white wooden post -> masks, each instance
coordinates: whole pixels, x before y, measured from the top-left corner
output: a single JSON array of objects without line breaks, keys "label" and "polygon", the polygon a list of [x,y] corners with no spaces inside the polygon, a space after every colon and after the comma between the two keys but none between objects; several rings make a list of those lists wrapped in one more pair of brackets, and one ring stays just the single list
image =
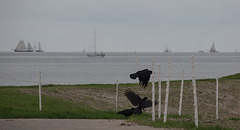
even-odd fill
[{"label": "white wooden post", "polygon": [[42,109],[41,96],[41,71],[39,71],[39,106],[40,112]]},{"label": "white wooden post", "polygon": [[191,56],[192,68],[192,80],[193,88],[194,102],[195,116],[194,115],[195,121],[195,126],[198,127],[198,110],[197,101],[197,97],[196,82],[195,78],[194,65],[194,58],[195,57]]},{"label": "white wooden post", "polygon": [[152,59],[152,121],[155,121],[155,88],[154,75],[155,75],[154,68],[154,59]]},{"label": "white wooden post", "polygon": [[179,109],[179,116],[181,116],[182,106],[182,102],[183,92],[184,78],[184,69],[182,72],[182,76],[181,89],[180,96]]},{"label": "white wooden post", "polygon": [[119,98],[118,94],[119,96],[118,85],[118,81],[117,79],[116,90],[116,108],[115,109],[117,112],[118,108],[118,96]]},{"label": "white wooden post", "polygon": [[218,86],[219,88],[218,83],[218,75],[216,78],[216,119],[219,119],[218,112],[218,99],[219,101],[218,94]]},{"label": "white wooden post", "polygon": [[166,86],[167,84],[166,89],[166,95],[165,102],[164,117],[164,123],[166,123],[167,119],[167,115],[168,103],[169,93],[169,89],[170,81],[169,83],[170,77],[170,57],[168,57],[168,70],[167,79]]},{"label": "white wooden post", "polygon": [[160,64],[159,66],[159,80],[158,84],[159,88],[159,94],[158,107],[158,117],[160,120],[161,116],[161,77],[160,68]]}]

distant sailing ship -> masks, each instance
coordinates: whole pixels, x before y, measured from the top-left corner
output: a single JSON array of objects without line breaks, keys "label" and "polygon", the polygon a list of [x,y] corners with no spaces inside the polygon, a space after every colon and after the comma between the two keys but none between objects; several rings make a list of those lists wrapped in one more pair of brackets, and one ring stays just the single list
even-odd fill
[{"label": "distant sailing ship", "polygon": [[33,52],[33,48],[32,48],[30,43],[28,41],[27,48],[23,40],[20,40],[17,45],[17,46],[14,51],[17,52]]},{"label": "distant sailing ship", "polygon": [[20,40],[17,45],[17,46],[14,51],[17,52],[33,52],[34,51],[39,52],[43,52],[42,48],[41,50],[40,41],[38,47],[38,48],[37,50],[35,46],[33,49],[31,45],[28,41],[27,48],[23,40]]},{"label": "distant sailing ship", "polygon": [[171,53],[171,50],[170,49],[165,47],[164,52],[165,53]]},{"label": "distant sailing ship", "polygon": [[86,55],[89,57],[103,57],[101,58],[105,57],[105,54],[103,52],[99,53],[96,52],[96,31],[95,29],[94,40],[94,53],[88,54]]},{"label": "distant sailing ship", "polygon": [[214,41],[210,49],[210,52],[214,53],[215,52],[219,52],[217,51],[216,51]]},{"label": "distant sailing ship", "polygon": [[38,49],[34,50],[37,52],[43,52],[43,50],[42,50],[40,42],[38,44]]}]

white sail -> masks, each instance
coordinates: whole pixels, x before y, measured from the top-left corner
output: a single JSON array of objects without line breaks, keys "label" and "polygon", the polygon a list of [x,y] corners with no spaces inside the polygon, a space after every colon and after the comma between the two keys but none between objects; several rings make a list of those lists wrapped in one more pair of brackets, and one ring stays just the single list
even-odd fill
[{"label": "white sail", "polygon": [[16,51],[26,51],[27,49],[23,40],[19,41],[19,42],[15,50]]},{"label": "white sail", "polygon": [[38,50],[37,48],[36,52],[43,52],[43,50],[42,50],[40,42],[38,44]]},{"label": "white sail", "polygon": [[22,41],[20,47],[20,49],[27,49],[25,44],[23,40]]},{"label": "white sail", "polygon": [[30,43],[28,41],[27,49],[29,50],[33,50],[33,49]]},{"label": "white sail", "polygon": [[16,46],[15,51],[18,50],[20,50],[20,42],[17,44],[17,48]]},{"label": "white sail", "polygon": [[42,50],[40,42],[39,42],[38,46],[38,50]]},{"label": "white sail", "polygon": [[215,48],[215,44],[213,43],[211,47],[210,52],[217,52]]}]

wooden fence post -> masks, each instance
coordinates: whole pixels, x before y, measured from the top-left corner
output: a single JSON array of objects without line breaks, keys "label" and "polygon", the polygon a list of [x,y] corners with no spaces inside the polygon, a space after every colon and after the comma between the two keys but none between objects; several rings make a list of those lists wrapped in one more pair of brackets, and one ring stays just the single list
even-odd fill
[{"label": "wooden fence post", "polygon": [[181,89],[180,96],[179,109],[179,116],[181,116],[182,106],[182,102],[183,92],[184,78],[184,69],[182,72],[182,78],[181,87],[180,91]]},{"label": "wooden fence post", "polygon": [[116,106],[115,110],[117,111],[118,109],[118,100],[119,96],[117,95],[119,95],[118,84],[119,86],[118,81],[117,79],[116,90]]},{"label": "wooden fence post", "polygon": [[198,110],[197,101],[197,97],[196,82],[195,78],[194,65],[194,58],[195,57],[191,56],[192,68],[192,80],[193,88],[194,102],[195,116],[194,115],[195,121],[195,126],[198,127]]},{"label": "wooden fence post", "polygon": [[152,121],[155,121],[155,88],[154,75],[155,75],[154,68],[154,59],[152,59]]},{"label": "wooden fence post", "polygon": [[40,112],[42,109],[41,96],[41,71],[39,71],[39,106]]},{"label": "wooden fence post", "polygon": [[160,68],[160,64],[159,66],[159,80],[158,84],[159,88],[159,94],[158,107],[158,117],[160,120],[161,116],[161,77]]},{"label": "wooden fence post", "polygon": [[164,118],[163,122],[166,123],[167,119],[167,115],[168,103],[169,93],[169,89],[170,81],[169,83],[170,77],[170,57],[168,57],[168,69],[167,80],[166,84],[167,84],[166,88],[166,92],[165,105],[164,114]]}]

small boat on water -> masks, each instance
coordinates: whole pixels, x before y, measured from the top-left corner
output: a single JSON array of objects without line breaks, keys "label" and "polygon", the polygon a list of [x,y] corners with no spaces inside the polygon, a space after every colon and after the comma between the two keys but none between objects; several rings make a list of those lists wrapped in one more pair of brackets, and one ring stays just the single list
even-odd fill
[{"label": "small boat on water", "polygon": [[87,56],[90,57],[100,57],[104,58],[105,57],[105,53],[101,52],[102,53],[97,53],[96,48],[96,31],[95,29],[94,40],[94,52],[92,53],[88,53]]},{"label": "small boat on water", "polygon": [[105,53],[102,52],[100,53],[87,54],[88,57],[105,57]]},{"label": "small boat on water", "polygon": [[169,48],[165,48],[164,51],[164,53],[171,53],[171,50]]},{"label": "small boat on water", "polygon": [[215,46],[214,41],[210,49],[210,51],[211,53],[218,52],[218,50],[217,52]]},{"label": "small boat on water", "polygon": [[40,42],[38,44],[38,49],[34,50],[37,52],[43,52],[43,50],[42,50]]}]

